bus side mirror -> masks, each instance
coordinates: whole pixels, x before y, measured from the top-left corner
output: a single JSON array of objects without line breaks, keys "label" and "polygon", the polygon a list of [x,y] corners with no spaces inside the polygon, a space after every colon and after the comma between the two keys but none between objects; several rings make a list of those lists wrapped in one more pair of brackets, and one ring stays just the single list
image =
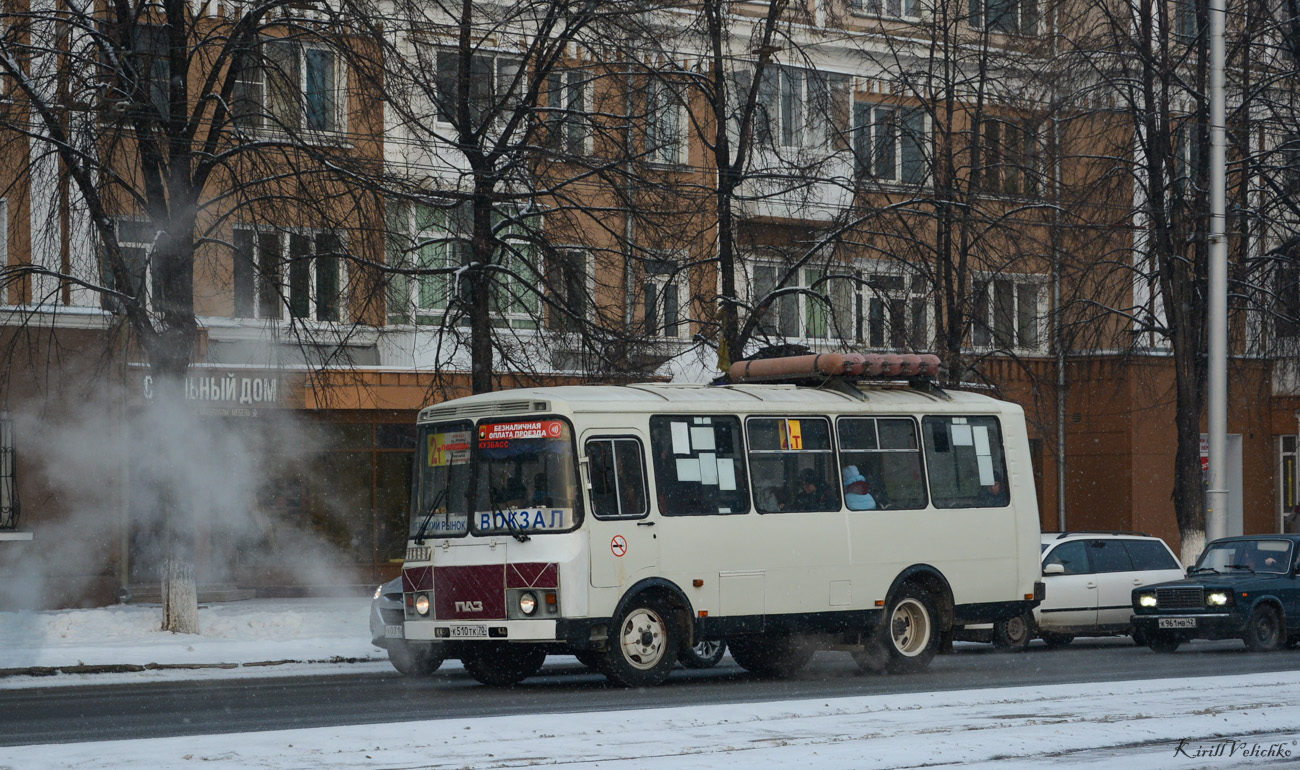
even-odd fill
[{"label": "bus side mirror", "polygon": [[1060,575],[1065,574],[1065,569],[1063,565],[1059,563],[1053,563],[1044,566],[1042,571],[1044,576],[1053,575]]}]

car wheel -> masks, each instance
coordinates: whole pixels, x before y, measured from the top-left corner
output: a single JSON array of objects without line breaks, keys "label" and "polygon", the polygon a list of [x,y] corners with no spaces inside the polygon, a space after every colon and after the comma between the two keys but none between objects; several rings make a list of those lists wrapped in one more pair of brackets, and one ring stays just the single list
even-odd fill
[{"label": "car wheel", "polygon": [[415,644],[394,640],[389,640],[388,657],[390,662],[396,670],[406,676],[417,677],[430,675],[438,669],[446,656],[432,644]]},{"label": "car wheel", "polygon": [[933,601],[928,592],[913,585],[905,585],[893,599],[887,609],[877,632],[886,654],[884,669],[891,673],[913,673],[926,669],[937,652],[940,642],[940,633]]},{"label": "car wheel", "polygon": [[1063,647],[1068,645],[1075,639],[1074,635],[1040,631],[1039,636],[1049,648],[1054,649]]},{"label": "car wheel", "polygon": [[546,652],[542,647],[528,644],[494,643],[482,643],[463,658],[462,663],[471,677],[483,684],[493,686],[509,686],[517,683],[536,673],[545,662]]},{"label": "car wheel", "polygon": [[1285,634],[1283,629],[1280,615],[1277,609],[1270,605],[1260,605],[1255,608],[1250,617],[1243,635],[1243,639],[1248,649],[1258,652],[1274,651],[1281,648]]},{"label": "car wheel", "polygon": [[1147,646],[1148,642],[1146,634],[1142,631],[1140,629],[1134,628],[1131,633],[1131,638],[1136,646]]},{"label": "car wheel", "polygon": [[1025,613],[1014,617],[995,622],[992,632],[992,643],[997,648],[1013,652],[1023,651],[1028,647],[1033,635],[1033,622],[1032,613]]},{"label": "car wheel", "polygon": [[815,648],[799,635],[781,635],[779,636],[764,636],[742,637],[729,640],[728,645],[734,660],[743,668],[757,674],[782,678],[792,676],[808,664],[815,653]]},{"label": "car wheel", "polygon": [[721,640],[703,640],[691,647],[684,647],[679,655],[679,660],[685,667],[695,669],[705,669],[714,667],[720,662],[726,651],[726,642]]},{"label": "car wheel", "polygon": [[605,652],[600,659],[600,670],[613,682],[622,686],[639,687],[658,685],[666,679],[675,663],[680,649],[680,632],[669,605],[655,597],[638,597],[629,603],[615,624]]},{"label": "car wheel", "polygon": [[1176,651],[1180,645],[1180,641],[1176,634],[1169,632],[1154,632],[1148,636],[1147,646],[1152,650],[1159,653],[1171,653]]}]

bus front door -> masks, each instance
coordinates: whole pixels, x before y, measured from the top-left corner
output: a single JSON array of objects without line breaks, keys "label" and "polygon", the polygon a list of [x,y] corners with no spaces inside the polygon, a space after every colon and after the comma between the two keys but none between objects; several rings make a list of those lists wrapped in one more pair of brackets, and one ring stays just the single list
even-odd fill
[{"label": "bus front door", "polygon": [[585,472],[584,485],[588,492],[590,516],[587,525],[590,532],[590,580],[594,588],[626,587],[640,579],[654,574],[659,561],[659,547],[656,525],[657,515],[650,512],[643,440],[634,430],[612,434],[584,436]]}]

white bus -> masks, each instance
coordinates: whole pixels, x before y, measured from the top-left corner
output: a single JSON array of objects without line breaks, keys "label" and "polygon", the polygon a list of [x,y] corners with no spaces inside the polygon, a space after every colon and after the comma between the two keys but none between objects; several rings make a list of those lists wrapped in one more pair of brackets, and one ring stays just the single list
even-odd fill
[{"label": "white bus", "polygon": [[837,374],[847,368],[822,356],[811,371],[819,385],[768,384],[684,385],[565,386],[515,390],[456,399],[421,410],[409,543],[403,568],[405,646],[431,670],[445,658],[460,658],[471,675],[485,684],[514,684],[539,670],[547,653],[571,653],[622,686],[662,683],[684,649],[704,640],[725,640],[739,666],[780,677],[799,670],[817,649],[848,650],[863,669],[908,672],[924,669],[955,626],[1020,616],[1041,601],[1038,515],[1023,412],[1018,406],[969,392],[938,390],[923,374],[912,383],[871,385]]}]

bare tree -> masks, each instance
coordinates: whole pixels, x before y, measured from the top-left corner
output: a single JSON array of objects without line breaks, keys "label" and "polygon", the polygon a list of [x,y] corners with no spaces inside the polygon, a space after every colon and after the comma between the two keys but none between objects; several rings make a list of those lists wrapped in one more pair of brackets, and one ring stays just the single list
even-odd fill
[{"label": "bare tree", "polygon": [[[376,82],[371,46],[351,34],[331,8],[284,1],[247,5],[178,2],[38,3],[5,9],[0,69],[13,100],[0,115],[3,151],[28,160],[25,174],[11,188],[31,197],[31,254],[3,266],[3,285],[29,309],[58,312],[70,305],[99,306],[119,322],[152,374],[155,410],[183,407],[186,375],[197,354],[200,314],[283,320],[303,345],[314,345],[317,321],[328,339],[309,360],[324,366],[335,358],[352,323],[374,317],[365,269],[346,270],[348,260],[379,263],[379,206],[357,179],[379,170],[372,82]],[[161,515],[165,549],[161,572],[165,630],[198,633],[193,501],[171,464],[185,460],[160,446],[130,460],[143,466]]]}]

